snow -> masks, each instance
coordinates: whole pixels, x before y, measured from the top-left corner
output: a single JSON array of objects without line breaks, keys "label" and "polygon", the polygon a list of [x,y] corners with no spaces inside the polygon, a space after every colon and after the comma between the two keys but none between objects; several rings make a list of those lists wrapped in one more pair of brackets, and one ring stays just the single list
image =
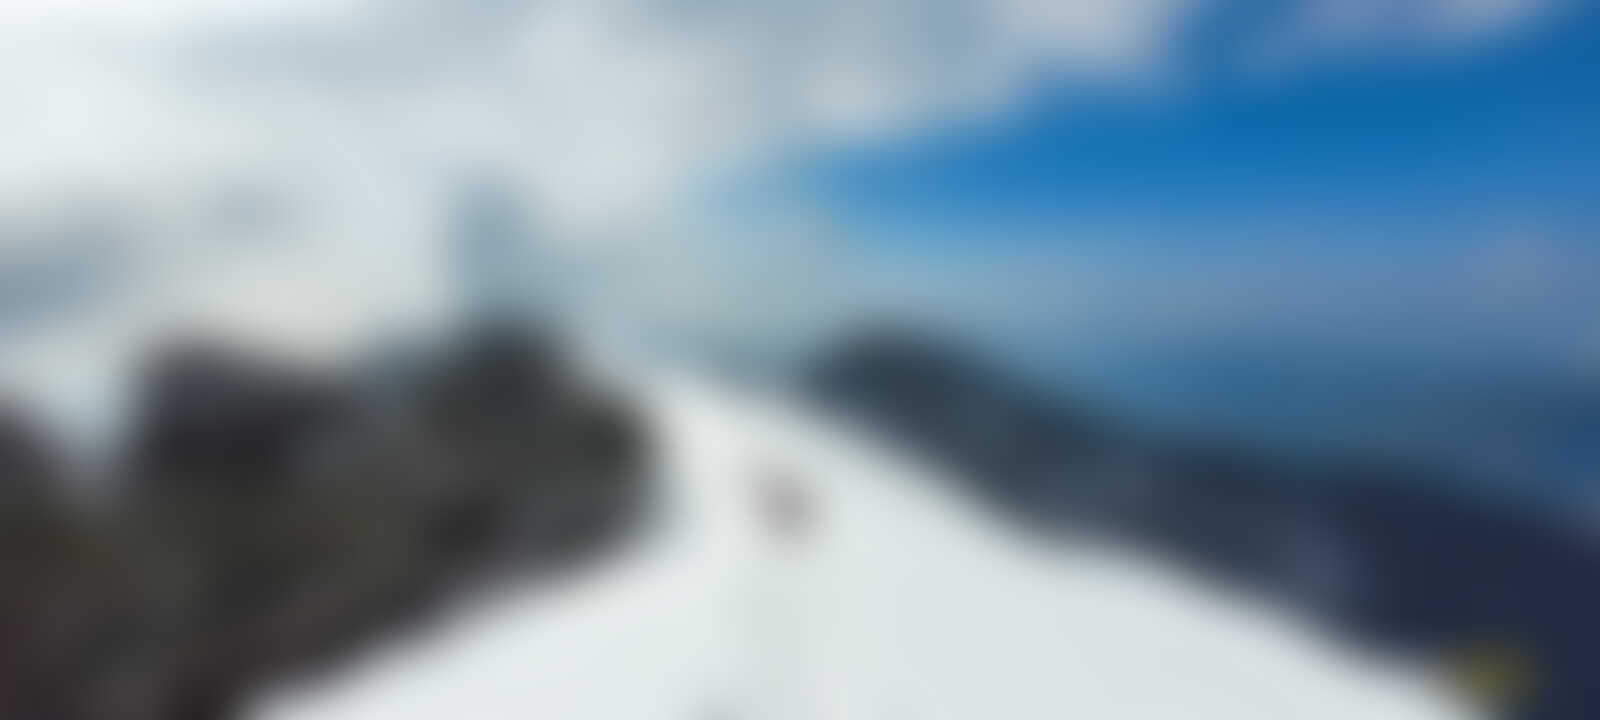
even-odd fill
[{"label": "snow", "polygon": [[[324,681],[283,688],[264,698],[251,714],[269,720],[560,718],[688,718],[694,720],[849,718],[1162,718],[1418,720],[1471,717],[1419,670],[1375,664],[1275,610],[1195,584],[1175,571],[1108,548],[1085,544],[1036,545],[941,487],[937,469],[876,446],[864,436],[773,396],[741,394],[684,376],[653,383],[644,396],[664,441],[660,521],[604,565],[558,582],[524,584],[460,609],[441,627],[401,640]],[[762,500],[776,477],[804,498],[808,519],[794,535],[777,532]]]}]

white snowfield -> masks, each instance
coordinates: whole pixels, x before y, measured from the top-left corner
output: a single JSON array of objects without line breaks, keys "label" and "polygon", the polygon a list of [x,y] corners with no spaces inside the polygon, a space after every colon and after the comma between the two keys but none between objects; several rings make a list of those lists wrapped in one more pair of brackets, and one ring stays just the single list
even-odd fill
[{"label": "white snowfield", "polygon": [[[735,720],[868,718],[876,720],[1064,718],[1105,719],[1417,720],[1473,717],[1423,672],[1377,665],[1282,614],[1197,586],[1174,571],[1100,547],[1032,545],[971,504],[952,497],[927,476],[935,471],[797,409],[681,379],[661,383],[646,394],[663,442],[662,504],[657,523],[601,565],[557,582],[520,586],[459,609],[439,626],[367,657],[329,679],[275,691],[254,708],[255,717],[283,720],[473,720],[502,718]],[[804,508],[788,533],[774,519],[771,486],[790,489]]]}]

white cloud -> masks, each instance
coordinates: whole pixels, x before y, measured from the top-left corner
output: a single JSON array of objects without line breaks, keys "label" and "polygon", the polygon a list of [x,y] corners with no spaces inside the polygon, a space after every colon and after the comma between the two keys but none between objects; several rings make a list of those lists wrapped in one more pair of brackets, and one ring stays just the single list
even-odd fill
[{"label": "white cloud", "polygon": [[[549,2],[428,2],[235,4],[201,0],[154,3],[36,1],[9,5],[11,33],[50,37],[27,56],[17,49],[3,74],[34,133],[83,131],[33,156],[67,165],[80,150],[110,165],[131,163],[150,170],[172,164],[148,156],[148,127],[123,124],[154,112],[152,123],[184,133],[238,122],[233,143],[276,141],[322,119],[324,133],[381,156],[418,156],[422,162],[495,162],[514,165],[548,215],[584,228],[659,211],[704,176],[802,142],[872,132],[893,132],[941,113],[973,112],[1007,99],[1022,75],[1047,62],[1106,77],[1142,71],[1160,62],[1168,30],[1191,4],[1189,0],[1088,0],[1072,3],[1031,0],[833,0],[805,3],[672,3],[653,0],[553,0]],[[38,67],[38,57],[56,58],[59,73]],[[7,133],[18,146],[38,141],[25,133]],[[184,149],[164,146],[157,151],[168,159]],[[317,173],[316,157],[294,157]],[[234,113],[241,103],[266,112]]]},{"label": "white cloud", "polygon": [[1556,13],[1568,4],[1567,0],[1301,0],[1289,6],[1280,19],[1266,28],[1259,43],[1246,51],[1258,69],[1274,72],[1294,70],[1309,62],[1335,60],[1373,52],[1400,53],[1429,56],[1476,47],[1501,39]]}]

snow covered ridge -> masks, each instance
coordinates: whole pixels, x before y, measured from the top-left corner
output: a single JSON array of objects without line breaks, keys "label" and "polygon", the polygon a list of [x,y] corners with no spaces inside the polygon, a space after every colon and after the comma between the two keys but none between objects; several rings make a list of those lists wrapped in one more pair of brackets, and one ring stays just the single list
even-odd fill
[{"label": "snow covered ridge", "polygon": [[1095,543],[1039,545],[994,515],[941,489],[941,469],[909,459],[782,398],[737,393],[701,381],[675,376],[641,384],[664,459],[661,517],[631,548],[579,578],[506,590],[480,607],[324,682],[285,689],[254,707],[253,717],[288,720],[463,717],[664,718],[1432,718],[1473,718],[1423,671],[1382,665],[1333,643],[1282,613],[1188,582],[1182,575]]}]

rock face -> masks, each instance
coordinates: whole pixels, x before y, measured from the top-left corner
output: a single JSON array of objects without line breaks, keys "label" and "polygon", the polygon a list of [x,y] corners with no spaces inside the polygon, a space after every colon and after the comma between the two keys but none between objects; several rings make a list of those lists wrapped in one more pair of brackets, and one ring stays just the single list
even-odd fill
[{"label": "rock face", "polygon": [[1227,582],[1271,593],[1364,641],[1437,658],[1447,667],[1489,645],[1492,655],[1516,666],[1523,683],[1490,683],[1499,689],[1477,695],[1512,718],[1574,718],[1600,715],[1600,689],[1587,679],[1600,675],[1600,622],[1589,608],[1600,607],[1600,545],[1593,534],[1543,510],[1485,497],[1464,480],[1406,463],[1283,458],[1199,439],[1158,436],[1065,403],[1004,374],[948,340],[912,331],[871,332],[841,345],[815,365],[809,381],[814,394],[964,471],[973,492],[1029,526],[1049,530],[1093,528],[1145,547]]},{"label": "rock face", "polygon": [[378,384],[362,372],[315,371],[210,344],[184,344],[158,357],[147,375],[115,498],[93,514],[45,491],[60,484],[49,463],[13,422],[0,429],[6,494],[30,498],[30,504],[8,503],[3,552],[9,581],[0,584],[7,657],[0,671],[0,716],[52,718],[211,718],[231,716],[242,696],[273,678],[333,659],[375,634],[403,625],[463,588],[515,570],[564,564],[600,548],[625,528],[638,503],[645,449],[642,432],[627,406],[585,386],[548,343],[513,329],[482,330],[419,360],[419,371]]},{"label": "rock face", "polygon": [[136,553],[129,551],[120,525],[78,505],[64,492],[67,467],[37,428],[33,428],[19,413],[7,412],[0,424],[0,553],[0,703],[0,715],[7,717],[106,717],[125,697],[133,705],[131,685],[146,685],[135,662],[143,657],[132,646],[142,643],[148,615]]}]

